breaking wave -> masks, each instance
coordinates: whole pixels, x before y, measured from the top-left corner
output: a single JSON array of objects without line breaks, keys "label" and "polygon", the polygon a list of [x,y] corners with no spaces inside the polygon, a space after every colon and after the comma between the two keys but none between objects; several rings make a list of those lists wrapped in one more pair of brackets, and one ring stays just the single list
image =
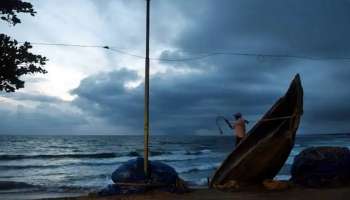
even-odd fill
[{"label": "breaking wave", "polygon": [[178,173],[182,173],[182,174],[195,172],[199,171],[214,170],[220,165],[220,163],[216,163],[214,164],[205,164],[198,166],[193,166],[189,167],[179,168],[176,169]]},{"label": "breaking wave", "polygon": [[32,188],[39,187],[37,186],[23,182],[7,181],[0,181],[0,190],[6,190],[17,189]]},{"label": "breaking wave", "polygon": [[50,154],[29,155],[0,155],[0,160],[11,160],[30,159],[49,159],[54,158],[58,159],[63,158],[113,158],[118,157],[118,155],[114,153],[94,153],[92,154],[58,154],[54,155]]}]

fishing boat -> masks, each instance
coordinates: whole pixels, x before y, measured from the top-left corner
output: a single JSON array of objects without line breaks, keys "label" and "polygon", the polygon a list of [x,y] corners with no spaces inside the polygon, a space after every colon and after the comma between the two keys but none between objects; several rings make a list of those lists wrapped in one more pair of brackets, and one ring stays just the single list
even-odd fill
[{"label": "fishing boat", "polygon": [[283,166],[289,155],[294,145],[295,137],[303,111],[303,90],[299,74],[297,74],[292,81],[286,94],[277,101],[270,109],[253,127],[248,133],[246,138],[244,138],[238,146],[232,151],[215,172],[209,183],[209,187],[214,188],[217,186],[224,185],[231,181],[236,181],[243,184],[252,184],[261,183],[266,179],[273,179]]}]

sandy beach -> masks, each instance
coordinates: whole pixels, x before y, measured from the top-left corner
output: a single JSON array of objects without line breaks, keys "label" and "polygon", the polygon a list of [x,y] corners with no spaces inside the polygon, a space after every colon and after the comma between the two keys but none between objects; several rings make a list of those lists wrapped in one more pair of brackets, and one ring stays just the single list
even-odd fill
[{"label": "sandy beach", "polygon": [[191,192],[183,194],[175,194],[163,192],[149,192],[145,194],[141,195],[131,195],[120,196],[100,197],[88,196],[65,198],[59,198],[59,200],[127,200],[200,200],[212,200],[221,199],[226,200],[233,199],[256,200],[268,199],[271,200],[283,199],[290,200],[308,200],[312,199],[317,200],[348,200],[350,197],[350,186],[347,187],[337,188],[317,189],[305,188],[294,188],[282,191],[268,191],[262,188],[257,188],[241,191],[227,191],[227,192],[203,188],[199,189],[195,189]]}]

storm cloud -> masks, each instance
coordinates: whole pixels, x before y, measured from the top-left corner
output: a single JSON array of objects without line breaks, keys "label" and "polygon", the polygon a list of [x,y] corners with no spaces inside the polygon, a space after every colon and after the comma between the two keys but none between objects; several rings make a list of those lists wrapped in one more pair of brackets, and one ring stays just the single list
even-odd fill
[{"label": "storm cloud", "polygon": [[[151,90],[150,97],[151,131],[155,134],[217,134],[215,119],[219,114],[230,117],[239,110],[253,123],[260,118],[279,97],[283,95],[294,75],[300,73],[305,93],[304,115],[301,123],[300,134],[349,132],[350,127],[349,82],[350,70],[348,66],[350,62],[350,28],[348,24],[350,17],[350,1],[313,0],[309,1],[293,0],[278,1],[244,0],[233,1],[229,0],[187,0],[153,0],[151,12],[151,52],[153,58],[151,64]],[[90,71],[71,88],[70,95],[75,96],[74,100],[61,102],[55,98],[33,95],[5,97],[17,101],[33,101],[42,106],[49,112],[55,113],[49,116],[41,115],[41,107],[37,106],[29,111],[34,115],[44,116],[39,121],[51,123],[51,116],[58,125],[70,127],[70,131],[83,134],[88,130],[92,132],[114,134],[141,134],[143,130],[143,59],[134,58],[124,59],[121,55],[107,54],[105,63],[112,66],[106,69],[90,58],[88,64]],[[97,11],[98,21],[104,32],[99,39],[109,41],[114,44],[121,44],[121,48],[129,48],[131,53],[142,54],[144,46],[143,3],[127,1],[113,2],[90,1]],[[63,113],[52,109],[63,105],[70,108]],[[271,57],[266,54],[287,55],[291,57]],[[118,21],[114,11],[119,11],[123,17]],[[235,53],[254,54],[255,56],[234,55]],[[182,58],[185,62],[168,61]],[[220,53],[212,56],[205,57],[208,53]],[[134,13],[126,12],[127,9],[134,9]],[[13,115],[9,123],[17,119]],[[114,38],[112,33],[118,33],[118,37]],[[188,59],[202,57],[202,59]],[[126,67],[113,67],[117,65]],[[118,22],[116,26],[111,24]]]}]

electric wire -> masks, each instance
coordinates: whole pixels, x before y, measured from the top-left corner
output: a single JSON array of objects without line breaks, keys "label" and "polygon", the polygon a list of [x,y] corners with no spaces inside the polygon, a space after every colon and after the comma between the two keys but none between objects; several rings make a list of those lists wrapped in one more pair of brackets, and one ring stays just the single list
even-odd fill
[{"label": "electric wire", "polygon": [[[217,52],[209,52],[197,53],[186,51],[175,51],[181,53],[189,53],[197,55],[184,58],[162,58],[150,57],[150,60],[168,62],[185,62],[189,61],[205,59],[205,58],[223,55],[224,56],[241,56],[261,58],[271,58],[290,59],[294,59],[311,60],[315,61],[320,60],[337,60],[350,61],[350,57],[317,57],[301,55],[281,54],[275,54],[255,53],[231,52],[227,51]],[[61,46],[68,47],[91,48],[99,48],[115,52],[121,54],[130,56],[136,58],[141,59],[145,59],[145,57],[141,55],[135,54],[125,50],[121,50],[121,49],[113,46],[103,45],[89,45],[77,44],[55,43],[31,42],[29,43],[33,45],[48,46]],[[26,43],[24,42],[17,42],[20,43]]]}]

